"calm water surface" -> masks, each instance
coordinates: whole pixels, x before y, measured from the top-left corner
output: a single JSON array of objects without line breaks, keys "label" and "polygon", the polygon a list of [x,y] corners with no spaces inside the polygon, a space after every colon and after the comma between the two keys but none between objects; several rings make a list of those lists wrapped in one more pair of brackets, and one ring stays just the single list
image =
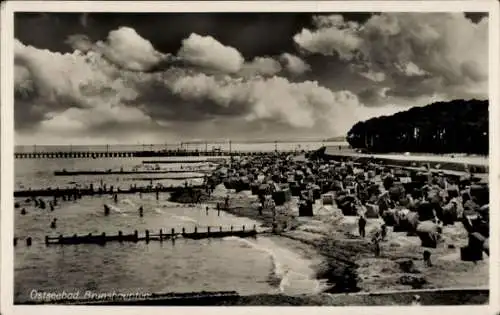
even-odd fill
[{"label": "calm water surface", "polygon": [[[227,229],[232,225],[237,228],[259,226],[257,222],[223,213],[218,216],[216,211],[210,210],[207,216],[204,206],[186,207],[168,202],[168,194],[161,194],[158,201],[153,194],[120,195],[118,203],[114,203],[110,196],[84,197],[78,201],[61,201],[54,211],[37,209],[23,198],[16,199],[21,208],[26,208],[27,214],[22,216],[19,209],[15,209],[15,236],[20,239],[15,249],[15,301],[29,301],[31,290],[47,291],[80,290],[135,292],[183,292],[207,290],[236,290],[242,294],[284,292],[289,294],[317,292],[321,287],[321,283],[313,278],[312,262],[287,248],[279,247],[271,238],[243,239],[235,238],[195,240],[179,239],[174,242],[109,243],[105,245],[45,246],[44,235],[64,235],[98,233],[116,234],[121,229],[125,235],[137,229],[141,235],[147,229],[156,234],[161,229],[168,232],[174,227],[178,232],[184,227],[188,232],[196,226],[201,232],[208,226],[215,228],[222,226]],[[98,186],[100,182],[125,188],[131,184],[144,185],[144,182],[135,182],[128,176],[83,176],[53,177],[54,170],[69,169],[130,169],[142,163],[142,159],[63,159],[15,160],[15,189],[83,186],[93,183]],[[103,204],[109,204],[112,210],[110,216],[104,216]],[[164,184],[179,185],[185,181],[163,180]],[[24,244],[27,236],[33,237],[33,244],[30,248]],[[57,217],[57,229],[50,229],[50,222]],[[142,205],[144,209],[144,217],[138,217],[138,209]],[[168,164],[168,168],[180,167],[180,164]],[[194,166],[186,163],[185,168]]]}]

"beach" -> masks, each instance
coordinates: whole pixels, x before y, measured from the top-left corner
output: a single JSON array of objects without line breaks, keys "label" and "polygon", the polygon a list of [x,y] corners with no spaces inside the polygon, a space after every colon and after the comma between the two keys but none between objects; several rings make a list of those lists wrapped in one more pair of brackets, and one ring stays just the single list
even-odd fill
[{"label": "beach", "polygon": [[[281,232],[275,238],[277,243],[292,248],[305,257],[316,257],[316,270],[320,272],[331,266],[343,265],[346,258],[351,262],[358,265],[357,272],[360,281],[360,291],[371,292],[412,289],[412,285],[400,283],[401,278],[411,273],[428,282],[420,288],[487,288],[489,279],[488,256],[484,254],[484,260],[474,263],[460,261],[459,247],[467,245],[467,233],[460,222],[446,228],[443,232],[445,245],[433,252],[435,263],[432,269],[424,267],[421,257],[424,250],[421,246],[418,237],[407,237],[405,232],[389,232],[386,241],[382,243],[382,256],[375,258],[370,249],[370,242],[357,240],[357,226],[355,217],[344,217],[334,221],[329,213],[341,212],[332,205],[328,212],[322,215],[318,215],[310,219],[280,218],[284,220],[290,220],[295,226],[294,230]],[[264,216],[259,216],[256,210],[251,211],[250,205],[239,205],[227,211],[232,214],[251,218],[260,221],[265,226],[270,226],[272,221],[272,214],[264,212]],[[368,234],[383,223],[382,219],[368,219],[367,230]],[[400,268],[398,261],[410,260],[414,261],[414,269],[409,272]],[[244,199],[239,196],[234,196],[235,203],[244,203]],[[353,242],[360,243],[361,249],[354,246],[349,246]],[[318,202],[315,210],[320,210],[323,206]],[[450,244],[454,248],[447,248]]]},{"label": "beach", "polygon": [[[460,260],[460,248],[467,245],[469,235],[460,222],[444,227],[442,240],[439,246],[432,250],[433,267],[425,266],[422,257],[424,250],[418,237],[388,229],[387,237],[381,242],[381,254],[375,258],[369,237],[384,223],[381,218],[368,219],[366,228],[367,238],[360,238],[357,231],[357,217],[345,216],[335,203],[324,205],[322,199],[317,199],[312,207],[314,216],[299,216],[299,198],[293,197],[286,204],[277,207],[277,216],[268,207],[258,211],[259,197],[249,189],[236,192],[220,183],[200,204],[172,202],[169,193],[137,193],[129,195],[119,195],[115,204],[112,195],[85,196],[78,200],[62,202],[52,211],[33,208],[33,201],[16,197],[19,206],[15,215],[15,235],[19,244],[15,248],[15,303],[30,303],[29,292],[33,287],[43,290],[82,288],[87,290],[104,291],[118,287],[134,288],[143,292],[179,292],[236,290],[241,296],[254,297],[261,295],[266,302],[287,305],[300,296],[311,304],[329,305],[337,303],[356,303],[337,300],[337,294],[360,294],[429,289],[488,289],[488,256],[474,263]],[[119,230],[129,234],[135,230],[165,231],[186,229],[190,231],[233,227],[240,228],[244,225],[265,233],[254,238],[245,239],[234,237],[193,241],[180,239],[164,242],[121,244],[60,246],[43,244],[44,236],[95,233],[115,234]],[[16,161],[16,184],[18,189],[29,187],[46,187],[48,182],[54,187],[83,187],[89,184],[127,186],[134,181],[142,185],[147,184],[148,175],[144,175],[144,181],[137,182],[133,174],[54,176],[54,172],[64,167],[70,170],[91,168],[93,161],[59,160],[28,160]],[[105,159],[99,160],[99,169],[130,169],[142,163],[140,159]],[[164,178],[162,185],[182,186],[185,181]],[[105,203],[111,206],[111,214],[105,217],[102,208]],[[57,229],[48,228],[52,218],[58,218]],[[217,209],[217,203],[223,204],[228,196],[230,206]],[[166,167],[180,169],[180,165],[169,162]],[[144,217],[137,215],[139,206],[144,207]],[[25,246],[26,237],[32,238],[33,245]],[[191,180],[190,185],[198,185],[204,181]],[[273,220],[279,227],[272,235]],[[45,166],[30,172],[36,164]],[[27,214],[19,214],[21,208],[27,208]],[[158,184],[159,179],[152,179],[151,183]],[[123,273],[131,276],[123,279]],[[197,163],[187,163],[192,167]]]}]

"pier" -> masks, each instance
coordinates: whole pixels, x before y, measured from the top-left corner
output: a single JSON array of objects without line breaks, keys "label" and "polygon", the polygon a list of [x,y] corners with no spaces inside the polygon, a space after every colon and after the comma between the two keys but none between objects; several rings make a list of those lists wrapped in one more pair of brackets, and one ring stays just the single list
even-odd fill
[{"label": "pier", "polygon": [[[244,224],[239,230],[232,226],[228,227],[208,227],[202,231],[195,227],[193,231],[189,232],[183,227],[181,231],[177,231],[173,228],[169,231],[165,231],[161,229],[156,233],[152,233],[148,230],[141,236],[136,229],[133,234],[124,234],[120,231],[114,235],[108,235],[105,233],[94,235],[90,233],[86,235],[79,235],[75,234],[71,236],[66,236],[60,235],[56,237],[48,236],[45,237],[45,245],[67,245],[90,244],[98,244],[103,245],[109,242],[135,242],[144,241],[148,243],[152,241],[174,240],[178,238],[197,240],[209,238],[220,238],[232,236],[241,238],[254,237],[258,234],[255,224],[251,229],[246,229]],[[31,246],[31,238],[27,237],[27,246]],[[17,244],[17,238],[14,243]]]},{"label": "pier", "polygon": [[[247,151],[205,151],[195,150],[191,151],[185,150],[164,150],[160,151],[82,151],[58,152],[18,152],[14,153],[15,159],[51,159],[88,158],[98,159],[103,158],[135,158],[140,157],[144,158],[149,157],[187,157],[191,156],[202,157],[212,157],[239,156],[243,155],[252,156],[262,156],[268,154],[268,152],[260,151],[255,151],[251,152]],[[296,151],[278,151],[284,153],[296,153]]]}]

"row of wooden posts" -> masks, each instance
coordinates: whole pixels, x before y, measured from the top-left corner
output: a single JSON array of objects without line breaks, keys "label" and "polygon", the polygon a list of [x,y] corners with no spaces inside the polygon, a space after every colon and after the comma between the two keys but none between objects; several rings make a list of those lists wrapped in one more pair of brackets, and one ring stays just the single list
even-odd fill
[{"label": "row of wooden posts", "polygon": [[[201,151],[197,150],[191,151],[182,151],[175,150],[171,151],[114,151],[110,152],[100,151],[89,151],[43,152],[20,152],[14,153],[14,159],[48,159],[77,158],[131,158],[136,157],[143,158],[152,157],[197,156],[204,156],[211,157],[215,156],[219,157],[230,156],[260,156],[268,154],[270,152],[262,151],[256,151],[252,152],[244,151]],[[292,154],[298,152],[294,150],[281,150],[278,152]]]},{"label": "row of wooden posts", "polygon": [[[124,235],[122,231],[118,231],[118,235],[107,235],[104,232],[97,235],[90,233],[79,237],[76,233],[72,236],[66,237],[61,234],[57,237],[45,236],[45,245],[57,244],[66,245],[85,244],[103,244],[107,242],[114,241],[125,242],[123,241],[136,242],[144,240],[147,244],[148,242],[154,240],[162,241],[166,239],[170,239],[174,240],[179,236],[186,238],[193,239],[214,238],[230,236],[248,237],[257,235],[256,225],[254,225],[252,229],[248,230],[243,225],[241,230],[234,230],[234,228],[231,224],[230,230],[224,230],[222,226],[219,226],[219,230],[211,230],[210,225],[205,232],[198,231],[198,227],[194,227],[194,232],[186,232],[186,228],[182,228],[182,232],[176,234],[176,230],[172,228],[170,233],[164,233],[163,229],[160,229],[158,234],[151,234],[149,230],[145,230],[144,236],[140,237],[138,232],[136,229],[133,234],[128,234]],[[26,237],[26,246],[32,246],[32,237]],[[18,242],[18,238],[14,237],[14,246],[16,246]]]}]

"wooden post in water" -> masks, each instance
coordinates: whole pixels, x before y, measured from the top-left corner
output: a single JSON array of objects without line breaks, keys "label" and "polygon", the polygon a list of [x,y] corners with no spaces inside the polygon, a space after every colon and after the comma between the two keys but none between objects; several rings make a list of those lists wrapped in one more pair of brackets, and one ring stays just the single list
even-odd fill
[{"label": "wooden post in water", "polygon": [[207,229],[207,236],[210,236],[210,226],[208,226]]},{"label": "wooden post in water", "polygon": [[138,232],[136,229],[134,232],[134,241],[137,242],[138,240]]},{"label": "wooden post in water", "polygon": [[123,240],[123,234],[121,230],[119,231],[118,232],[118,238],[119,242],[122,242]]},{"label": "wooden post in water", "polygon": [[197,227],[195,226],[194,230],[194,234],[197,234]]},{"label": "wooden post in water", "polygon": [[45,244],[48,245],[49,243],[49,236],[46,235],[45,238]]},{"label": "wooden post in water", "polygon": [[163,233],[161,228],[159,231],[159,235],[160,241],[163,241]]},{"label": "wooden post in water", "polygon": [[150,238],[149,231],[150,230],[145,230],[145,233],[146,243],[149,243]]},{"label": "wooden post in water", "polygon": [[59,245],[60,244],[64,243],[63,242],[63,236],[61,233],[58,238]]},{"label": "wooden post in water", "polygon": [[[173,238],[175,234],[175,228],[172,228],[171,231],[171,237]],[[183,233],[184,235],[184,232]]]},{"label": "wooden post in water", "polygon": [[102,232],[101,237],[101,243],[104,244],[106,243],[106,236],[105,232]]},{"label": "wooden post in water", "polygon": [[185,233],[185,229],[183,226],[182,230],[182,234],[184,237]]},{"label": "wooden post in water", "polygon": [[232,224],[230,228],[231,232],[233,232],[233,228]]},{"label": "wooden post in water", "polygon": [[242,231],[245,232],[245,225],[242,226]]},{"label": "wooden post in water", "polygon": [[222,232],[222,226],[220,226],[219,229],[220,232]]}]

